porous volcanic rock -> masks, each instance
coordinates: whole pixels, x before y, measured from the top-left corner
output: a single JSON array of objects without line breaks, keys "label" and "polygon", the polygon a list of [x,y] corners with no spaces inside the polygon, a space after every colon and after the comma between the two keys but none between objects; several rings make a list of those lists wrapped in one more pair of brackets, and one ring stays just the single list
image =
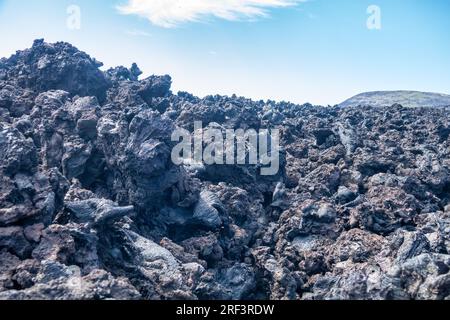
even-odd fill
[{"label": "porous volcanic rock", "polygon": [[[99,62],[67,43],[50,44],[38,39],[32,47],[0,61],[0,299],[450,299],[450,108],[363,107],[326,107],[269,101],[254,101],[240,97],[210,96],[199,98],[185,92],[175,94],[170,91],[170,76],[153,76],[139,81],[140,70],[136,65],[101,71]],[[272,128],[280,130],[280,171],[274,176],[262,176],[259,165],[213,165],[186,163],[178,166],[171,161],[172,133],[177,127],[193,131],[195,120],[219,130]]]}]

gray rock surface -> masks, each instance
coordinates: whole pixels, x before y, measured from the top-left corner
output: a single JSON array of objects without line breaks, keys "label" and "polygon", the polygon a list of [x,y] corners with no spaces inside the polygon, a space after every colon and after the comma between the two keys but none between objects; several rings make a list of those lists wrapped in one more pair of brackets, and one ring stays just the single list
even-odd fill
[{"label": "gray rock surface", "polygon": [[340,104],[341,107],[358,106],[365,106],[384,107],[396,104],[400,104],[407,107],[446,107],[450,106],[450,95],[446,94],[424,92],[412,91],[379,91],[375,92],[369,92],[360,94],[353,97]]},{"label": "gray rock surface", "polygon": [[[269,101],[254,101],[240,97],[210,96],[201,99],[185,92],[175,94],[170,91],[171,77],[153,76],[139,81],[140,69],[134,64],[130,69],[119,67],[104,72],[99,69],[100,63],[67,43],[50,44],[38,39],[32,47],[0,62],[0,299],[450,299],[450,108],[409,108],[400,106],[325,107]],[[280,170],[276,176],[261,176],[258,165],[174,165],[171,160],[171,134],[176,127],[192,130],[196,120],[220,129],[279,128],[282,148]]]}]

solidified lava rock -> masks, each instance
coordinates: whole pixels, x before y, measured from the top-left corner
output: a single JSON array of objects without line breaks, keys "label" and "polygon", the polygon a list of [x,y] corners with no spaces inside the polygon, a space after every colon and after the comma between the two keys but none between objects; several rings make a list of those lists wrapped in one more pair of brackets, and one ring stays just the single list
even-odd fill
[{"label": "solidified lava rock", "polygon": [[[136,65],[101,71],[99,62],[66,43],[50,44],[38,39],[32,47],[0,61],[0,299],[450,299],[450,108],[358,107],[326,107],[249,100],[241,97],[209,96],[201,99],[184,92],[172,94],[170,76],[137,79],[141,72]],[[280,172],[274,176],[263,176],[256,165],[203,165],[188,163],[178,166],[171,161],[172,133],[177,127],[193,131],[195,120],[220,130],[274,128],[281,132]]]}]

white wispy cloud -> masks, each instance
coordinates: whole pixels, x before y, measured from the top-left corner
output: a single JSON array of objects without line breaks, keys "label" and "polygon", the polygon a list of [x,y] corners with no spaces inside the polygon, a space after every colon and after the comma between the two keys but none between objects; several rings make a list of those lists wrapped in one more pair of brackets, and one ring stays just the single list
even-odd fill
[{"label": "white wispy cloud", "polygon": [[175,27],[181,23],[188,22],[197,22],[209,17],[213,17],[230,20],[252,19],[267,16],[268,12],[271,8],[279,8],[292,6],[296,5],[300,2],[304,2],[308,0],[127,0],[127,4],[117,7],[122,14],[132,14],[147,18],[151,22],[155,25],[162,27],[169,28]]}]

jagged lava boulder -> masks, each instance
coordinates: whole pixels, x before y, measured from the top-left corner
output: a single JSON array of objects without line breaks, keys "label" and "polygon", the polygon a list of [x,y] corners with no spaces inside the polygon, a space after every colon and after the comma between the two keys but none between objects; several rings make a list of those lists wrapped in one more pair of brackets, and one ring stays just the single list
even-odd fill
[{"label": "jagged lava boulder", "polygon": [[[240,97],[210,96],[199,98],[185,92],[172,93],[170,76],[154,76],[140,80],[141,71],[137,65],[100,71],[101,63],[67,43],[50,44],[38,39],[32,47],[0,60],[0,299],[417,299],[450,299],[450,108],[410,108],[395,105],[388,107],[326,107],[269,101],[254,101]],[[261,176],[258,165],[211,165],[186,163],[178,166],[171,161],[172,133],[177,127],[193,131],[195,120],[219,130],[272,128],[280,131],[280,171],[274,176]]]}]

